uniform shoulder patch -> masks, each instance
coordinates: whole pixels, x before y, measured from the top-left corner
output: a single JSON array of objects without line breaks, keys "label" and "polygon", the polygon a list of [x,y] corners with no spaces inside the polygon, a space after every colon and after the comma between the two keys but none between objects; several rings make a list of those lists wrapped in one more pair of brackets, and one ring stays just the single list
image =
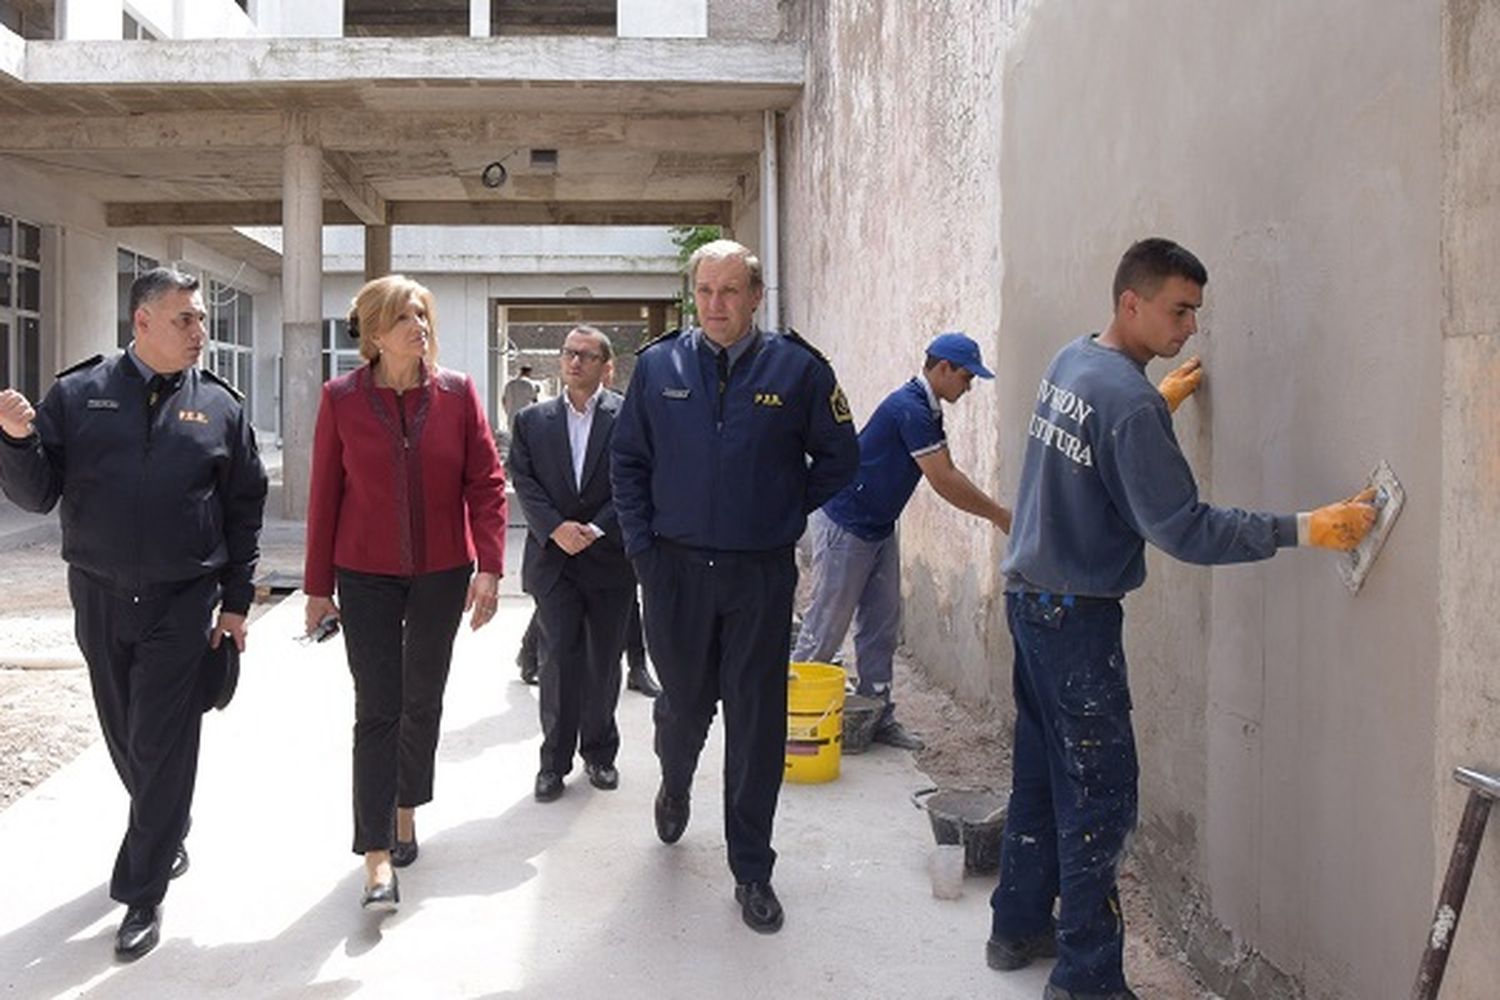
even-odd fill
[{"label": "uniform shoulder patch", "polygon": [[56,373],[54,377],[59,379],[65,376],[94,366],[100,363],[104,360],[104,355],[100,354],[96,354]]},{"label": "uniform shoulder patch", "polygon": [[821,361],[831,366],[829,359],[815,346],[793,328],[788,327],[783,333],[784,337],[790,341],[799,345]]},{"label": "uniform shoulder patch", "polygon": [[639,344],[634,353],[638,355],[654,345],[679,336],[682,332],[682,328],[676,328],[645,340]]},{"label": "uniform shoulder patch", "polygon": [[848,423],[853,420],[852,411],[841,386],[835,384],[829,400],[833,418],[837,424]]},{"label": "uniform shoulder patch", "polygon": [[230,393],[231,397],[237,402],[244,402],[244,395],[232,384],[217,374],[206,368],[202,368],[199,373],[209,381],[220,386]]}]

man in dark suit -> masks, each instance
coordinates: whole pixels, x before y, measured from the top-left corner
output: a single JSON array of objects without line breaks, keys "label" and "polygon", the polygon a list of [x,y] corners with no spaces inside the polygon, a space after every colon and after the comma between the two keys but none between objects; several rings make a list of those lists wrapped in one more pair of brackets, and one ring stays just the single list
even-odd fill
[{"label": "man in dark suit", "polygon": [[613,355],[611,341],[599,330],[584,325],[569,332],[562,347],[560,368],[565,391],[554,399],[529,406],[517,414],[509,452],[509,468],[528,526],[522,573],[523,589],[534,597],[547,648],[540,667],[540,716],[544,736],[534,794],[538,801],[551,802],[563,794],[563,777],[571,770],[575,751],[581,756],[591,785],[604,791],[617,788],[619,777],[614,764],[620,739],[614,716],[620,689],[619,663],[637,580],[625,556],[610,489],[609,446],[622,396],[602,386]]}]

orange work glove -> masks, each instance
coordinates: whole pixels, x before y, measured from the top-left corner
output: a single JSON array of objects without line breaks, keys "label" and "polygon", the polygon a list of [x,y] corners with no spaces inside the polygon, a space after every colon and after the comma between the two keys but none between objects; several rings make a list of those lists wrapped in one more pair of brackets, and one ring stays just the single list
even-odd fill
[{"label": "orange work glove", "polygon": [[1166,375],[1158,385],[1158,390],[1164,398],[1171,412],[1175,412],[1179,405],[1199,387],[1203,377],[1200,357],[1194,356]]},{"label": "orange work glove", "polygon": [[1378,512],[1373,502],[1376,492],[1373,486],[1352,497],[1311,511],[1298,514],[1298,544],[1343,551],[1351,550],[1359,544],[1374,525]]}]

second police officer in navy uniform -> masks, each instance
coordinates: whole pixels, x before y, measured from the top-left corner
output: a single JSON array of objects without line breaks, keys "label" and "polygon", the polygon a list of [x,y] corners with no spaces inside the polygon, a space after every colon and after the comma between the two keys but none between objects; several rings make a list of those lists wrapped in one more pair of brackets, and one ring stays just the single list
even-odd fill
[{"label": "second police officer in navy uniform", "polygon": [[829,362],[794,333],[762,332],[751,320],[764,292],[759,261],[745,246],[723,239],[701,247],[689,260],[688,273],[701,325],[644,345],[614,431],[612,471],[615,505],[626,549],[641,581],[646,637],[664,693],[655,701],[656,749],[663,773],[654,809],[657,834],[667,844],[679,840],[689,822],[691,781],[718,701],[723,701],[725,724],[725,830],[729,860],[744,921],[755,931],[779,931],[784,915],[770,884],[776,854],[771,846],[772,823],[783,774],[790,628],[797,575],[793,550],[810,514],[851,480],[858,467],[858,446],[849,409]]}]

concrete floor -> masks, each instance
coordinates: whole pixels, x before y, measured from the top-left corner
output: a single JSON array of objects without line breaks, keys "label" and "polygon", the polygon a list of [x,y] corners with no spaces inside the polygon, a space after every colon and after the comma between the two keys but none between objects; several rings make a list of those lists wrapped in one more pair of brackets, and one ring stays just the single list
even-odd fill
[{"label": "concrete floor", "polygon": [[628,691],[621,696],[622,786],[614,793],[595,792],[577,769],[558,803],[540,805],[530,797],[539,742],[535,690],[520,684],[512,658],[531,609],[511,573],[499,616],[484,631],[460,634],[447,696],[436,800],[417,814],[422,857],[401,875],[401,911],[382,919],[360,911],[361,864],[350,851],[349,754],[353,692],[340,639],[311,648],[293,641],[303,625],[300,594],[254,623],[239,691],[229,710],[207,717],[191,839],[192,868],[168,893],[159,949],[133,965],[115,965],[110,943],[122,910],[107,897],[107,877],[125,820],[126,800],[100,743],[0,815],[0,985],[4,997],[340,997],[353,996],[596,998],[1037,998],[1048,966],[999,975],[983,964],[991,879],[971,877],[955,902],[933,899],[924,865],[933,844],[925,816],[908,804],[909,793],[927,783],[909,754],[884,748],[844,760],[842,778],[828,785],[786,785],[778,813],[776,887],[788,912],[783,932],[763,938],[742,925],[723,853],[720,726],[715,727],[696,782],[693,821],[679,845],[659,844],[651,820],[657,770],[650,748],[650,701]]}]

